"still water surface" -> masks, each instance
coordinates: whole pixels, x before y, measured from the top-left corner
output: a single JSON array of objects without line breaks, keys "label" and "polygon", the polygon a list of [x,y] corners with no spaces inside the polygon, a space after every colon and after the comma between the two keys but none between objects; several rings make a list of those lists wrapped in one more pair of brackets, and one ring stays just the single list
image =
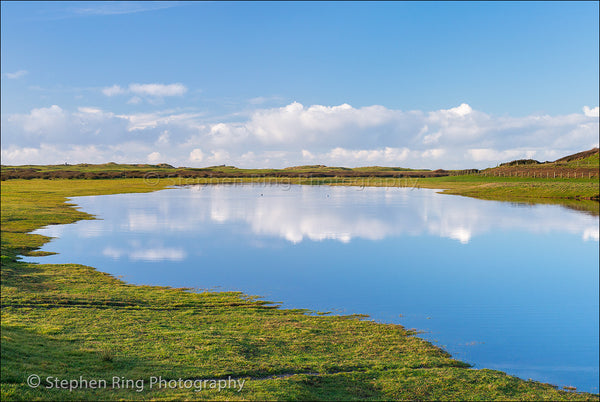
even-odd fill
[{"label": "still water surface", "polygon": [[37,233],[57,237],[43,249],[61,254],[31,260],[47,263],[68,262],[86,264],[122,278],[129,283],[241,291],[292,307],[346,314],[363,313],[376,320],[426,331],[422,336],[447,349],[453,356],[482,368],[498,369],[522,377],[598,393],[599,369],[599,217],[557,206],[541,205],[530,206],[445,195],[426,189],[305,186],[214,185],[169,189],[152,193],[75,197],[72,202],[102,219],[40,229]]}]

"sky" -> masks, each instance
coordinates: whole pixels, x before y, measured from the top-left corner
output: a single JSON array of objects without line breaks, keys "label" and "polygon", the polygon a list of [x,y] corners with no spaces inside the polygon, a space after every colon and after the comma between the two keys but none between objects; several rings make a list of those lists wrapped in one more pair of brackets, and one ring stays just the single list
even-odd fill
[{"label": "sky", "polygon": [[167,163],[177,166],[201,167],[224,164],[252,168],[320,164],[352,167],[377,165],[437,169],[483,168],[513,159],[532,158],[544,161],[599,146],[599,2],[8,2],[1,2],[1,164],[106,163]]}]

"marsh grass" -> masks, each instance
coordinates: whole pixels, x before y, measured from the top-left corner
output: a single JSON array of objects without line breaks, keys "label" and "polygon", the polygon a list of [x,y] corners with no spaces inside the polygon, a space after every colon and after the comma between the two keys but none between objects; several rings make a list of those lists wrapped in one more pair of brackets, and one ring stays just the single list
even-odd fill
[{"label": "marsh grass", "polygon": [[[94,268],[75,264],[37,264],[20,261],[19,254],[33,254],[49,238],[28,233],[42,226],[94,218],[68,204],[67,197],[87,195],[154,191],[170,184],[165,182],[150,186],[141,179],[111,180],[10,180],[2,183],[2,257],[1,384],[2,400],[190,400],[194,399],[223,400],[389,400],[599,400],[598,395],[559,390],[552,385],[522,380],[494,370],[476,370],[399,325],[377,323],[361,316],[318,315],[304,310],[282,310],[275,304],[236,292],[195,291],[165,287],[129,285]],[[243,392],[229,390],[145,389],[141,392],[120,388],[61,390],[28,387],[25,380],[33,373],[41,377],[106,379],[109,383],[114,376],[147,382],[150,375],[169,379],[225,378],[229,376],[247,379]]]},{"label": "marsh grass", "polygon": [[101,361],[106,362],[112,362],[114,358],[114,352],[113,348],[107,345],[102,345],[98,351],[97,352],[98,355]]}]

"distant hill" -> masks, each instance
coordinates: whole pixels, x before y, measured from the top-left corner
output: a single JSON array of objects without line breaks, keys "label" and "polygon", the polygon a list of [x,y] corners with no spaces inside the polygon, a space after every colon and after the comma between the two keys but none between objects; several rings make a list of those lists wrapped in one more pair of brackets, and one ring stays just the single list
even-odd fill
[{"label": "distant hill", "polygon": [[515,166],[533,164],[541,164],[542,162],[536,160],[530,159],[521,159],[519,160],[515,160],[508,162],[502,163],[498,166]]},{"label": "distant hill", "polygon": [[600,174],[600,153],[598,148],[594,148],[589,150],[562,157],[554,161],[541,162],[531,159],[526,159],[516,160],[500,164],[498,167],[486,169],[480,172],[486,175],[505,177],[528,177],[551,178],[598,178]]},{"label": "distant hill", "polygon": [[596,157],[597,160],[600,153],[600,149],[598,148],[593,148],[593,149],[586,151],[581,152],[566,156],[556,160],[555,162],[567,162],[586,159],[592,157]]},{"label": "distant hill", "polygon": [[585,151],[580,152],[560,158],[552,162],[550,161],[542,162],[532,159],[521,159],[503,163],[499,165],[500,167],[505,166],[510,166],[531,165],[542,164],[563,163],[577,161],[589,160],[591,162],[598,160],[598,156],[600,152],[599,148],[592,148],[592,149]]},{"label": "distant hill", "polygon": [[436,177],[483,173],[481,174],[505,177],[516,176],[524,177],[569,178],[590,178],[599,176],[599,148],[588,150],[563,157],[553,162],[541,162],[531,159],[523,159],[502,163],[497,167],[480,170],[475,169],[457,170],[443,170],[413,169],[398,167],[371,166],[354,168],[340,167],[330,167],[323,165],[309,165],[290,167],[282,169],[244,169],[223,165],[200,168],[174,167],[165,163],[155,165],[145,164],[117,164],[113,162],[101,164],[82,164],[2,166],[0,178],[4,180],[15,179],[54,179],[58,178],[75,179],[146,178],[180,177],[187,178],[227,177],[248,178],[261,176],[276,177],[419,177]]},{"label": "distant hill", "polygon": [[179,177],[186,178],[244,178],[267,177],[295,178],[318,177],[431,177],[449,176],[449,172],[444,170],[431,171],[424,169],[412,169],[396,167],[385,167],[375,166],[358,168],[336,167],[328,167],[324,165],[312,165],[298,166],[281,169],[244,169],[223,165],[200,168],[174,167],[164,163],[156,165],[140,164],[118,164],[112,162],[104,164],[50,165],[2,166],[0,180],[21,179],[100,179],[123,178],[146,178],[150,179]]}]

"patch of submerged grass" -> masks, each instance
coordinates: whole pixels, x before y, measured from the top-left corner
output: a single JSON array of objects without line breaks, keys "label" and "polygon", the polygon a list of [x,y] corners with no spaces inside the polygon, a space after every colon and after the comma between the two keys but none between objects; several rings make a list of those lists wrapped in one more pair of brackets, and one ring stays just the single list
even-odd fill
[{"label": "patch of submerged grass", "polygon": [[[560,391],[549,385],[524,381],[497,371],[475,370],[398,325],[381,324],[356,316],[333,316],[313,315],[301,310],[287,310],[238,292],[197,292],[153,286],[132,286],[90,267],[74,264],[36,264],[19,261],[18,254],[33,251],[49,238],[26,233],[47,224],[68,223],[93,217],[66,204],[66,197],[84,195],[156,190],[162,186],[149,186],[140,179],[123,180],[9,181],[2,183],[2,339],[1,391],[3,400],[220,399],[335,399],[506,399],[599,400],[597,395]],[[144,381],[144,391],[111,387],[95,390],[53,390],[27,387],[26,380],[32,373],[42,377],[104,379],[110,384],[113,377]],[[242,393],[235,390],[148,389],[149,376],[161,376],[165,379],[242,378],[247,380]]]}]

